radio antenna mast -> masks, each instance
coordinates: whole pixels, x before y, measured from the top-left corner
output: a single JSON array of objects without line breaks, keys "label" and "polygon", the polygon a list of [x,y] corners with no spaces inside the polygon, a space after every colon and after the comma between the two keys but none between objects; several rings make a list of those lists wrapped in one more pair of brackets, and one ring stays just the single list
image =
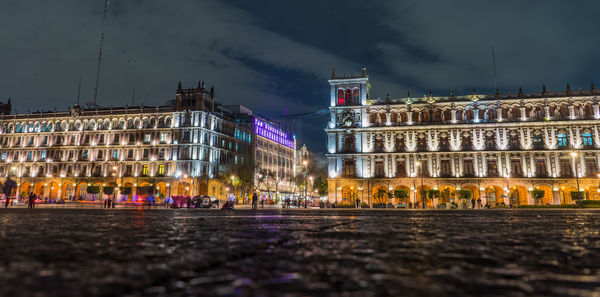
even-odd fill
[{"label": "radio antenna mast", "polygon": [[102,58],[102,52],[104,36],[104,27],[106,22],[107,10],[107,9],[109,2],[108,0],[105,0],[104,6],[103,21],[101,29],[101,35],[99,49],[98,63],[97,67],[96,84],[94,91],[94,95],[93,106],[96,107],[97,105],[97,98],[99,83],[99,79],[100,69]]},{"label": "radio antenna mast", "polygon": [[77,100],[77,105],[79,105],[80,101],[80,96],[81,86],[81,82],[82,78],[80,75],[78,87]]}]

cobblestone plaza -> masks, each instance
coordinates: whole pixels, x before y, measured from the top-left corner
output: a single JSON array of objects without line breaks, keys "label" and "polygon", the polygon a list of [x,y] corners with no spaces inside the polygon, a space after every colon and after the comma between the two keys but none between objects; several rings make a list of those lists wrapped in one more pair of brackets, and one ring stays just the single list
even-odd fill
[{"label": "cobblestone plaza", "polygon": [[600,252],[600,212],[596,210],[491,210],[469,211],[313,210],[222,211],[121,209],[113,210],[87,209],[0,209],[0,242],[0,296],[307,296],[595,296],[600,289],[600,262],[596,260]]}]

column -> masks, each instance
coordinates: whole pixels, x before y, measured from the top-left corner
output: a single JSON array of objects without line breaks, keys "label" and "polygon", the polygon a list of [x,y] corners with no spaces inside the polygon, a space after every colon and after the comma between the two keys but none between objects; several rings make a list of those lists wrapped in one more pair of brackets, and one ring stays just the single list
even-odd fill
[{"label": "column", "polygon": [[390,176],[391,171],[389,169],[388,154],[384,155],[384,175],[389,178]]}]

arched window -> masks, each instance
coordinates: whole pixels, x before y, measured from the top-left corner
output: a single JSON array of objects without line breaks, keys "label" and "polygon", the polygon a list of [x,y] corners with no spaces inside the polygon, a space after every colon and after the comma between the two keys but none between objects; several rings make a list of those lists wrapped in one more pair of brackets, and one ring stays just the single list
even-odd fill
[{"label": "arched window", "polygon": [[470,121],[474,119],[473,111],[474,110],[470,109],[465,112],[465,119],[466,121]]},{"label": "arched window", "polygon": [[346,96],[345,101],[346,99],[346,105],[348,105],[352,104],[352,90],[346,90]]},{"label": "arched window", "polygon": [[545,118],[545,112],[543,107],[541,106],[536,106],[535,111],[535,117],[537,120],[541,120]]},{"label": "arched window", "polygon": [[353,92],[353,104],[358,104],[360,102],[359,97],[359,89],[354,89]]},{"label": "arched window", "polygon": [[371,124],[375,124],[378,123],[378,114],[376,113],[372,113],[370,116],[370,120]]},{"label": "arched window", "polygon": [[488,110],[488,119],[491,120],[495,120],[497,118],[496,109],[491,108],[491,109]]},{"label": "arched window", "polygon": [[562,117],[568,117],[569,115],[568,107],[564,104],[561,104],[560,106],[560,110],[559,110],[561,118]]},{"label": "arched window", "polygon": [[516,106],[512,108],[511,113],[511,120],[518,120],[520,117],[520,111],[519,107],[516,107]]},{"label": "arched window", "polygon": [[344,94],[344,90],[340,89],[339,91],[338,89],[338,103],[336,104],[341,105],[345,105]]},{"label": "arched window", "polygon": [[457,111],[456,109],[456,120],[458,121],[462,121],[463,119],[463,110],[458,109]]},{"label": "arched window", "polygon": [[404,123],[407,122],[408,116],[407,118],[407,114],[404,110],[402,113],[401,111],[400,117],[400,121]]},{"label": "arched window", "polygon": [[421,117],[421,121],[424,122],[429,122],[430,120],[429,111],[425,110],[423,112],[422,110]]},{"label": "arched window", "polygon": [[451,110],[449,109],[447,109],[443,111],[442,116],[442,120],[445,121],[450,121],[451,119]]},{"label": "arched window", "polygon": [[380,112],[380,119],[379,117],[380,123],[381,124],[383,124],[387,122],[387,118],[386,113],[382,112],[381,114]]},{"label": "arched window", "polygon": [[441,109],[435,109],[433,115],[433,121],[438,122],[440,122],[442,119],[442,114],[440,110]]},{"label": "arched window", "polygon": [[586,117],[592,117],[594,113],[592,105],[588,104],[585,104],[584,111],[585,118]]}]

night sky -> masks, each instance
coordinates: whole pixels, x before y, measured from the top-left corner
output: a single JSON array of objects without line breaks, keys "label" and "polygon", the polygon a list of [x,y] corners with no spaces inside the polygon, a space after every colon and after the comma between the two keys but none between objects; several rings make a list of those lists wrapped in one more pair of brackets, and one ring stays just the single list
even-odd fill
[{"label": "night sky", "polygon": [[[224,104],[242,104],[268,117],[277,118],[287,109],[288,114],[311,112],[326,108],[329,101],[328,77],[331,67],[339,73],[359,73],[362,66],[366,66],[372,84],[371,97],[385,97],[388,91],[392,97],[404,97],[409,89],[412,96],[420,96],[431,91],[438,96],[448,95],[453,87],[456,94],[469,93],[476,87],[480,93],[493,92],[491,46],[495,49],[498,83],[501,92],[539,91],[544,83],[551,90],[564,90],[568,81],[572,88],[589,88],[592,81],[600,88],[600,1],[493,1],[331,1],[209,1],[112,0],[110,4],[106,26],[98,104],[103,106],[131,104],[132,90],[136,90],[135,105],[155,106],[173,98],[179,80],[186,87],[196,86],[200,79],[215,87],[218,100]],[[52,109],[67,110],[76,102],[78,79],[82,77],[81,104],[93,99],[100,30],[104,0],[73,0],[53,1],[1,0],[0,9],[0,101],[12,97],[13,113]],[[297,137],[315,151],[325,152],[325,115],[303,117],[297,124]]]}]

